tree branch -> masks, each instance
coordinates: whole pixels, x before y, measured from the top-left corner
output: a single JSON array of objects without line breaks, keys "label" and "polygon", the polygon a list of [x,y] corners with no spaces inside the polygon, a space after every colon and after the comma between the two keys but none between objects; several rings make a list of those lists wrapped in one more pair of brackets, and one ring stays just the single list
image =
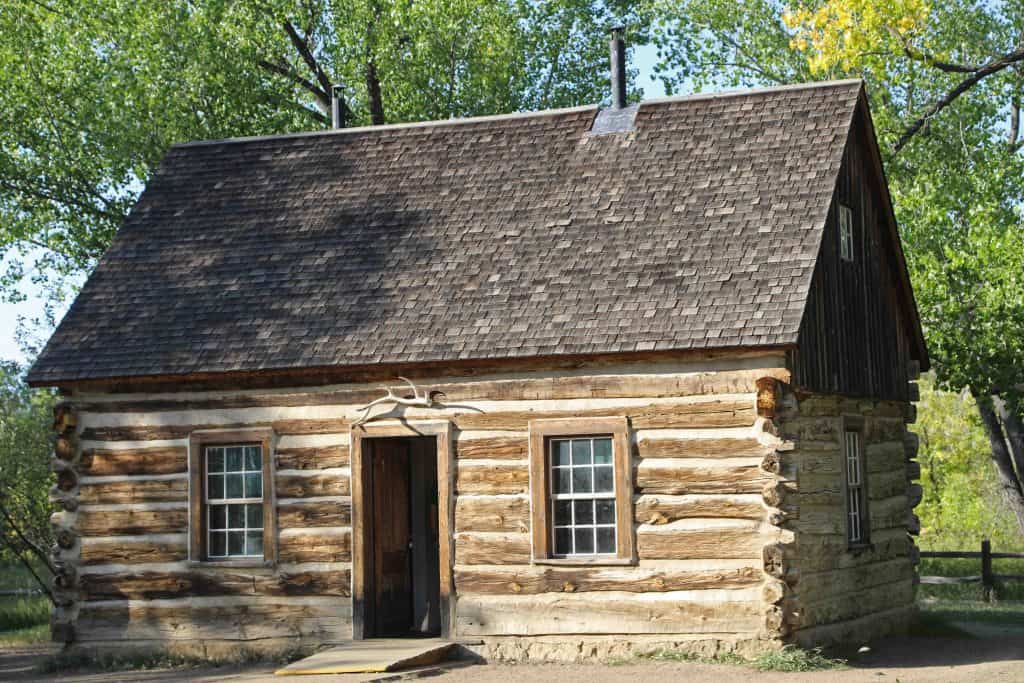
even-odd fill
[{"label": "tree branch", "polygon": [[26,538],[21,529],[12,518],[4,503],[0,500],[0,513],[4,518],[8,527],[12,529],[20,540],[35,556],[41,560],[52,574],[56,574],[56,569],[50,560],[48,553],[42,550],[37,544]]},{"label": "tree branch", "polygon": [[309,45],[308,38],[303,38],[290,21],[283,21],[283,27],[293,45],[308,67],[313,73],[322,90],[323,94],[320,100],[328,112],[331,105],[330,96],[332,83],[320,66]]},{"label": "tree branch", "polygon": [[889,32],[901,42],[904,53],[909,59],[923,62],[928,65],[935,68],[948,73],[974,73],[983,67],[976,65],[968,65],[942,61],[931,54],[914,47],[903,34],[891,27],[888,27]]},{"label": "tree branch", "polygon": [[125,217],[97,207],[85,201],[67,197],[59,197],[43,189],[17,184],[8,180],[0,180],[0,188],[32,196],[36,198],[60,204],[67,204],[101,217],[117,222],[123,221]]},{"label": "tree branch", "polygon": [[906,127],[893,148],[893,153],[898,153],[924,126],[928,120],[940,112],[986,77],[999,72],[1019,62],[1024,61],[1024,46],[987,63],[964,79],[945,95],[929,107],[924,114],[916,119]]}]

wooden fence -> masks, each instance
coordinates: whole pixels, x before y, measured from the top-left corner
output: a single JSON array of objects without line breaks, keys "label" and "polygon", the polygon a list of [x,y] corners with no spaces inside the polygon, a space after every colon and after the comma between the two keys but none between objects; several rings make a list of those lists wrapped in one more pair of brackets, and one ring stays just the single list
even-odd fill
[{"label": "wooden fence", "polygon": [[997,559],[1024,559],[1024,553],[1000,552],[992,552],[990,540],[981,540],[981,552],[965,551],[922,551],[919,555],[923,558],[956,558],[979,559],[981,564],[981,573],[977,575],[952,577],[944,576],[921,576],[919,581],[923,584],[958,584],[981,583],[984,601],[990,601],[997,581],[1024,581],[1024,575],[1014,574],[997,574],[993,572],[992,560]]}]

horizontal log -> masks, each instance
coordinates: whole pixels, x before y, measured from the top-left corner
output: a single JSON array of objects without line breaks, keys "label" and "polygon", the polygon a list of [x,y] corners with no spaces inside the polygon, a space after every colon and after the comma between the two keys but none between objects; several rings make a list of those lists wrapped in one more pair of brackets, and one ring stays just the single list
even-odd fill
[{"label": "horizontal log", "polygon": [[277,509],[278,525],[279,529],[320,527],[342,527],[351,525],[351,505],[350,501],[325,500],[313,500],[308,502],[279,505]]},{"label": "horizontal log", "polygon": [[455,537],[455,550],[456,564],[461,565],[528,565],[531,561],[531,545],[529,533],[492,534],[472,533],[458,533]]},{"label": "horizontal log", "polygon": [[759,601],[711,602],[674,599],[671,593],[650,593],[646,594],[612,593],[595,596],[587,594],[573,595],[557,593],[529,596],[498,596],[478,595],[461,597],[458,604],[457,629],[461,636],[581,634],[681,633],[753,633],[759,628],[763,607]]},{"label": "horizontal log", "polygon": [[937,576],[920,576],[918,581],[922,584],[939,585],[951,585],[975,583],[979,583],[983,580],[979,574],[972,576],[961,576],[957,577]]},{"label": "horizontal log", "polygon": [[[783,378],[788,374],[782,369],[754,369],[676,374],[624,374],[530,377],[502,380],[424,383],[421,388],[444,391],[446,402],[455,403],[476,400],[558,400],[596,398],[658,398],[756,392],[756,379],[769,373]],[[188,411],[267,407],[297,407],[331,405],[363,405],[382,396],[385,391],[381,385],[329,390],[313,390],[305,392],[234,395],[182,399],[168,398],[144,398],[122,401],[84,402],[79,405],[80,410],[93,413]]]},{"label": "horizontal log", "polygon": [[134,564],[186,561],[188,554],[185,541],[183,537],[180,542],[170,541],[131,541],[113,540],[95,541],[83,540],[80,561],[82,565],[119,564]]},{"label": "horizontal log", "polygon": [[682,460],[656,460],[643,461],[637,466],[635,476],[635,486],[645,494],[676,494],[703,493],[733,494],[761,492],[764,485],[774,479],[756,464],[708,467],[691,465]]},{"label": "horizontal log", "polygon": [[634,593],[660,592],[686,590],[745,588],[762,584],[764,577],[760,567],[695,571],[671,569],[588,567],[519,567],[507,569],[456,567],[455,574],[456,589],[460,596],[472,594],[507,595],[526,595],[555,592],[578,593],[601,591],[616,591]]},{"label": "horizontal log", "polygon": [[81,484],[78,501],[82,504],[150,503],[157,502],[175,502],[186,501],[188,497],[188,482],[187,478],[163,479],[139,479]]},{"label": "horizontal log", "polygon": [[759,520],[766,518],[767,510],[760,500],[756,498],[749,499],[732,496],[708,495],[676,496],[666,495],[644,495],[636,498],[634,510],[635,522],[656,525],[667,524],[681,519],[694,518],[729,518]]},{"label": "horizontal log", "polygon": [[722,458],[763,456],[771,450],[753,438],[717,438],[655,439],[645,438],[638,441],[637,452],[643,458]]},{"label": "horizontal log", "polygon": [[344,600],[333,603],[315,604],[300,603],[217,605],[187,604],[175,606],[138,602],[111,605],[100,603],[83,605],[78,618],[78,630],[85,642],[94,641],[152,640],[161,641],[188,640],[228,640],[251,641],[270,638],[290,638],[305,637],[330,641],[342,640],[351,636],[350,611]]},{"label": "horizontal log", "polygon": [[226,430],[256,428],[271,428],[279,436],[290,435],[347,433],[351,424],[343,418],[320,419],[259,420],[248,422],[191,424],[171,425],[108,426],[87,428],[82,431],[81,439],[92,441],[136,441],[184,439],[189,437],[194,430]]},{"label": "horizontal log", "polygon": [[797,597],[803,602],[808,602],[837,595],[854,593],[883,584],[912,579],[913,567],[908,558],[902,557],[881,562],[823,572],[803,572],[795,589]]},{"label": "horizontal log", "polygon": [[281,534],[278,541],[278,558],[281,563],[330,562],[351,562],[351,534],[346,532],[341,534]]},{"label": "horizontal log", "polygon": [[472,531],[487,532],[527,532],[529,528],[529,501],[524,497],[461,496],[456,499],[455,508],[455,532],[468,532]]},{"label": "horizontal log", "polygon": [[487,413],[465,413],[451,416],[452,420],[461,431],[480,430],[526,431],[531,420],[548,419],[611,417],[625,416],[630,419],[633,429],[739,427],[752,425],[756,418],[753,396],[748,400],[717,400],[688,403],[656,404],[641,406],[622,406],[574,410],[532,411],[514,411]]},{"label": "horizontal log", "polygon": [[802,627],[832,623],[855,618],[897,606],[912,604],[914,600],[914,585],[912,579],[906,578],[898,581],[860,590],[852,594],[837,595],[813,602],[801,602],[800,610],[801,614],[800,623]]},{"label": "horizontal log", "polygon": [[456,473],[456,490],[458,494],[486,494],[491,495],[524,493],[529,491],[529,469],[526,461],[515,463],[477,463],[459,462]]},{"label": "horizontal log", "polygon": [[220,569],[197,569],[183,572],[156,572],[87,574],[81,577],[80,585],[85,601],[121,599],[146,600],[201,596],[257,595],[264,596],[296,596],[319,595],[350,596],[350,574],[347,570],[323,572],[302,572],[275,574],[257,573]]},{"label": "horizontal log", "polygon": [[188,526],[188,512],[186,508],[176,508],[172,509],[142,510],[110,510],[94,511],[81,508],[77,515],[76,527],[83,536],[125,536],[174,533],[186,533]]},{"label": "horizontal log", "polygon": [[301,498],[331,496],[348,496],[350,492],[350,478],[348,474],[330,472],[330,473],[311,475],[285,475],[278,473],[275,477],[276,494],[278,498]]},{"label": "horizontal log", "polygon": [[87,449],[83,452],[78,469],[82,475],[91,476],[130,475],[159,475],[186,472],[188,468],[186,447],[166,447],[160,448],[118,450]]},{"label": "horizontal log", "polygon": [[311,447],[277,448],[275,454],[277,469],[289,469],[302,470],[336,468],[348,466],[350,462],[349,446],[325,446],[323,447]]},{"label": "horizontal log", "polygon": [[821,535],[801,534],[793,550],[794,560],[803,572],[826,571],[864,565],[908,556],[912,544],[904,529],[893,529],[879,531],[872,536],[872,545],[851,551],[845,534]]},{"label": "horizontal log", "polygon": [[641,559],[662,560],[707,559],[760,559],[764,545],[772,542],[772,538],[759,534],[755,528],[709,528],[705,529],[673,529],[655,530],[640,529],[637,534],[637,545],[638,555]]},{"label": "horizontal log", "polygon": [[471,459],[506,460],[525,460],[528,456],[528,439],[525,435],[521,437],[494,437],[457,441],[455,452],[457,458]]}]

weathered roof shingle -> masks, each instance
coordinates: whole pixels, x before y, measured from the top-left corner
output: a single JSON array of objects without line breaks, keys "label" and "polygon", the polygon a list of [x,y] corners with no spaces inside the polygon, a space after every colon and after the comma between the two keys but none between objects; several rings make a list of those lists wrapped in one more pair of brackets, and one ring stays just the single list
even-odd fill
[{"label": "weathered roof shingle", "polygon": [[837,172],[861,85],[845,82],[653,101],[640,105],[631,133],[591,136],[596,107],[523,115],[184,145],[172,149],[30,373],[32,383],[136,376],[550,355],[763,346],[795,343]]}]

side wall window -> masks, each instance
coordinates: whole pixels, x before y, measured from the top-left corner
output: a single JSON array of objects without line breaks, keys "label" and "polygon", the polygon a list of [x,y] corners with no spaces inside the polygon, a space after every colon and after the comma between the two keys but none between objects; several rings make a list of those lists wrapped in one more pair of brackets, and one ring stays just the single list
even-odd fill
[{"label": "side wall window", "polygon": [[846,428],[844,432],[843,447],[846,502],[846,518],[847,538],[849,545],[861,545],[869,542],[870,528],[870,518],[868,508],[868,499],[865,481],[865,472],[860,430]]},{"label": "side wall window", "polygon": [[630,563],[634,558],[631,455],[627,420],[623,418],[602,418],[593,420],[534,420],[530,424],[531,513],[534,561],[558,563]]},{"label": "side wall window", "polygon": [[855,261],[854,246],[853,217],[852,208],[839,203],[839,233],[840,255],[842,260],[850,262]]},{"label": "side wall window", "polygon": [[272,470],[272,434],[266,430],[241,430],[193,434],[190,440],[190,559],[194,561],[257,563],[274,562],[275,556],[273,479]]}]

